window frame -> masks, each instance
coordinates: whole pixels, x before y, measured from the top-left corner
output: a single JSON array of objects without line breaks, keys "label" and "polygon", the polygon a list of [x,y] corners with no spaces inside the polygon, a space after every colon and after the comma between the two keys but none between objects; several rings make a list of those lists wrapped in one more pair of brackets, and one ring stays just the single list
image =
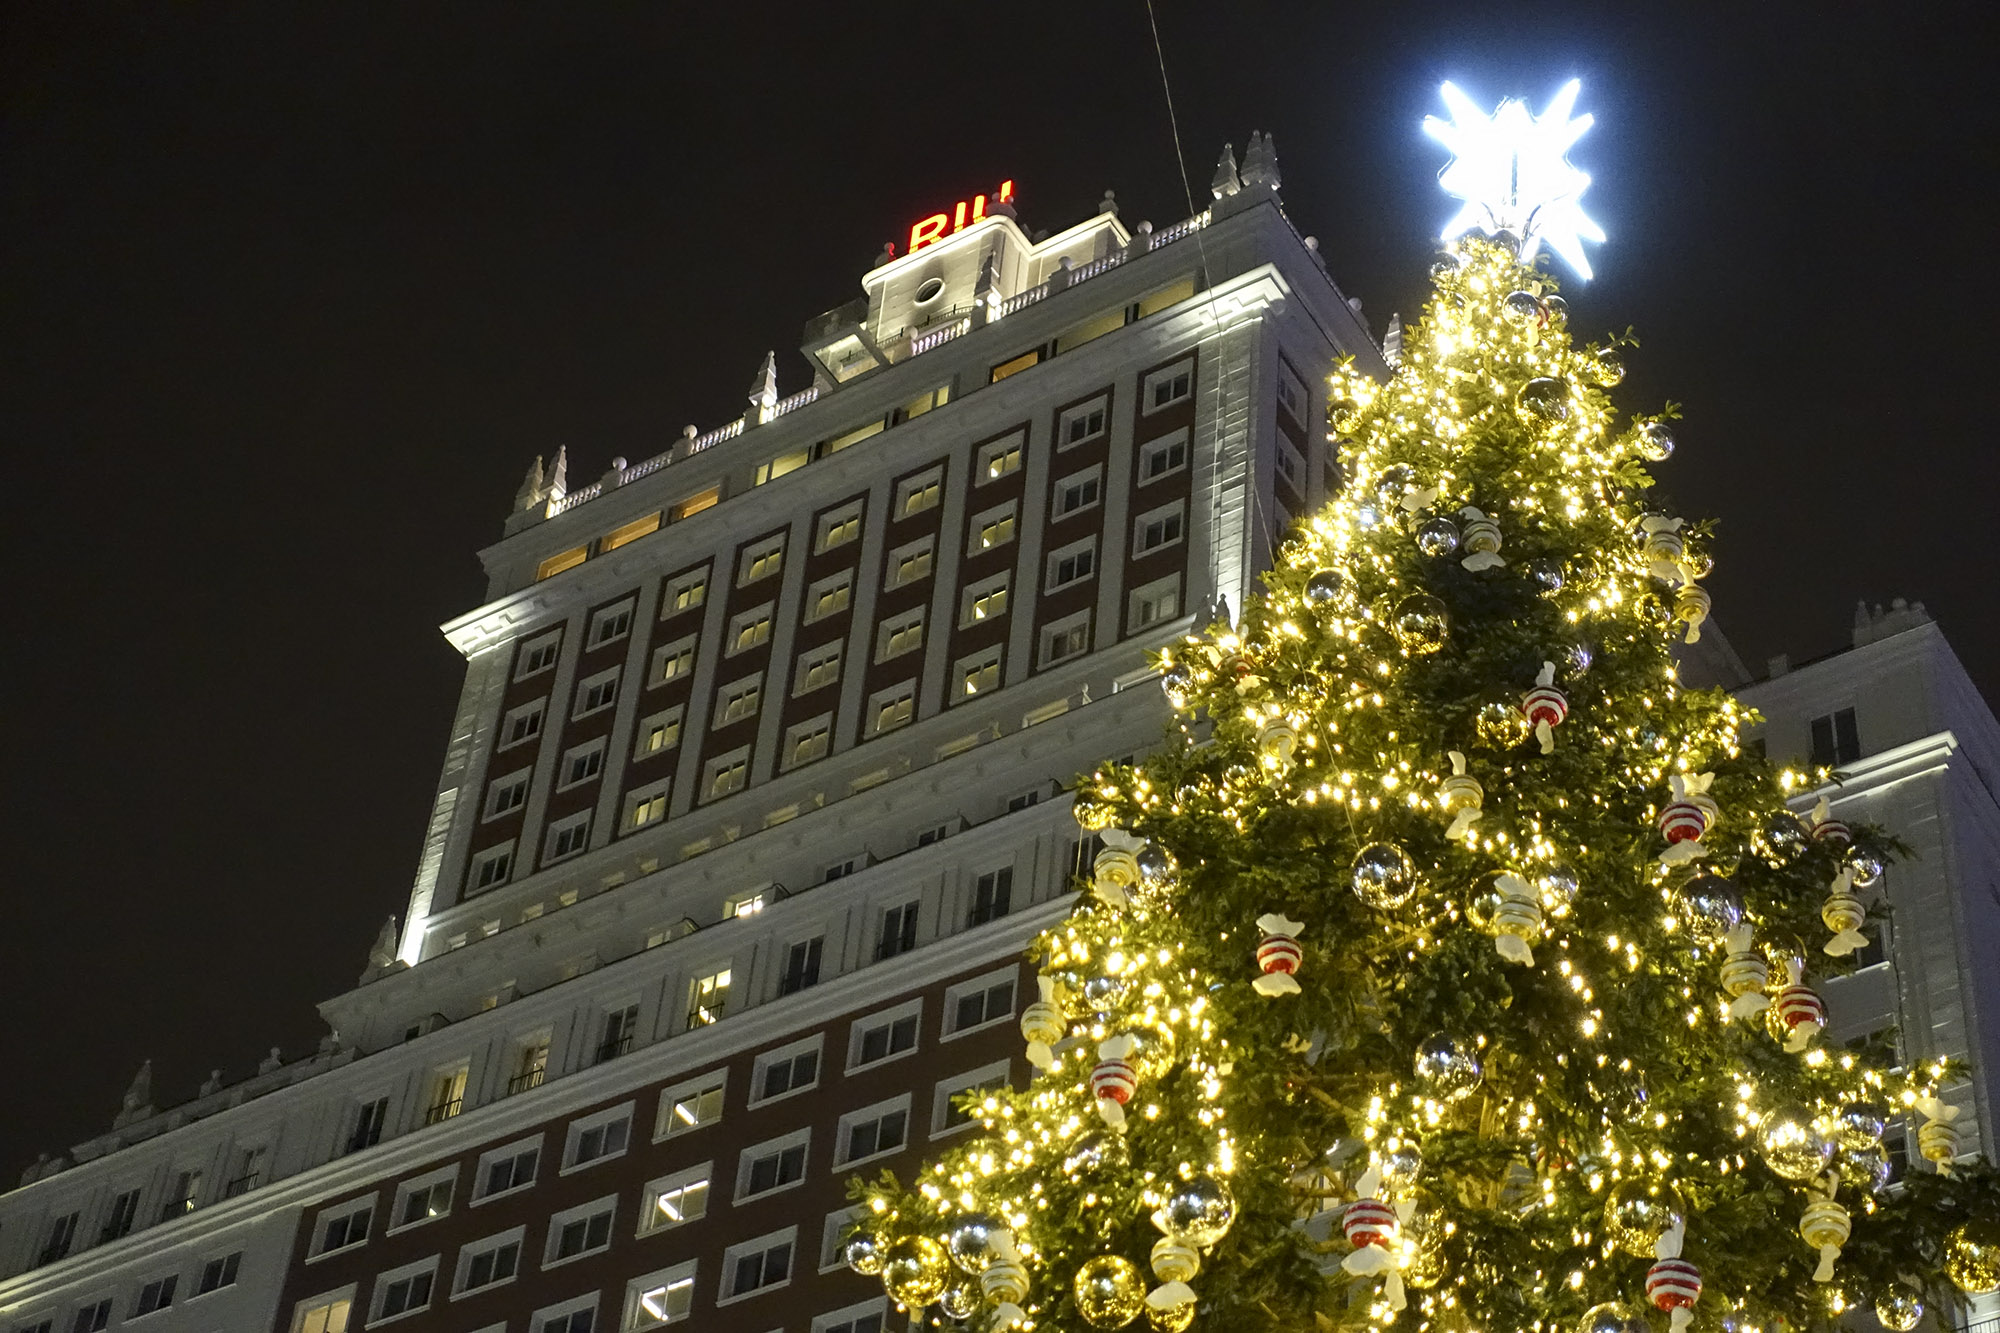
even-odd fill
[{"label": "window frame", "polygon": [[760,670],[735,678],[715,688],[711,731],[756,719],[761,714],[764,679],[764,672]]},{"label": "window frame", "polygon": [[[560,661],[563,632],[560,626],[523,641],[519,651],[513,681],[517,683],[555,668]],[[545,660],[537,661],[537,657],[546,651],[548,655]]]},{"label": "window frame", "polygon": [[[656,711],[639,720],[635,729],[633,762],[670,752],[679,746],[685,725],[685,704],[676,704],[670,707]],[[662,731],[664,738],[658,746],[647,748],[651,732],[656,729]]]},{"label": "window frame", "polygon": [[[692,1133],[723,1121],[727,1114],[728,1068],[724,1066],[684,1080],[661,1091],[656,1112],[653,1142],[658,1142]],[[713,1118],[676,1123],[675,1114],[678,1106],[705,1098],[711,1091],[715,1094],[716,1109]],[[694,1115],[701,1115],[698,1104]]]},{"label": "window frame", "polygon": [[[985,698],[1004,686],[1004,661],[1006,644],[1002,642],[990,645],[958,659],[953,667],[951,704],[955,706],[972,700]],[[981,690],[970,683],[974,674],[983,675],[989,671],[994,675],[991,686]]]},{"label": "window frame", "polygon": [[[533,774],[531,766],[518,769],[489,781],[482,822],[488,822],[520,810],[525,806]],[[518,798],[504,805],[500,805],[501,797],[508,794],[518,794]]]},{"label": "window frame", "polygon": [[[555,791],[569,791],[598,780],[603,776],[605,753],[608,742],[608,737],[596,737],[573,746],[564,752],[558,764],[558,780]],[[573,770],[581,763],[590,770],[581,776],[576,776]],[[594,759],[594,766],[589,762]]]},{"label": "window frame", "polygon": [[[912,678],[876,691],[871,695],[863,719],[865,736],[871,739],[913,724],[916,720],[916,679]],[[896,718],[884,722],[884,717],[892,708],[908,704],[908,710]]]},{"label": "window frame", "polygon": [[[315,1216],[312,1251],[307,1260],[311,1262],[326,1256],[353,1250],[367,1243],[374,1233],[373,1216],[377,1198],[373,1193],[359,1198],[346,1200],[340,1204],[322,1208]],[[337,1245],[329,1244],[329,1234],[335,1222],[347,1222],[357,1216],[362,1216],[361,1231],[358,1237],[350,1234]]]},{"label": "window frame", "polygon": [[[774,630],[776,602],[773,600],[751,607],[732,616],[726,628],[723,655],[728,658],[752,651],[769,643]],[[749,642],[742,641],[747,632],[750,636]]]},{"label": "window frame", "polygon": [[[456,1198],[456,1188],[459,1166],[454,1164],[405,1179],[396,1185],[388,1224],[383,1233],[385,1237],[400,1234],[451,1215]],[[411,1201],[420,1193],[427,1196],[433,1194],[439,1185],[446,1187],[446,1201],[442,1211],[411,1220],[403,1220],[403,1214]]]},{"label": "window frame", "polygon": [[[647,1182],[642,1191],[638,1217],[635,1221],[634,1237],[642,1237],[680,1228],[708,1217],[710,1203],[715,1200],[716,1192],[712,1161],[705,1161],[696,1165],[683,1167]],[[702,1191],[700,1211],[676,1220],[653,1220],[666,1217],[660,1201],[669,1195],[679,1194],[685,1197],[686,1191],[699,1186]]]},{"label": "window frame", "polygon": [[739,555],[736,586],[740,588],[783,574],[786,532],[781,531],[743,546]]},{"label": "window frame", "polygon": [[[1093,463],[1056,479],[1053,484],[1049,523],[1053,524],[1101,508],[1104,502],[1103,467],[1102,463]],[[1089,486],[1089,496],[1072,507],[1064,508],[1065,492],[1072,488],[1081,488]]]},{"label": "window frame", "polygon": [[[660,1328],[685,1321],[691,1316],[695,1286],[699,1279],[698,1260],[688,1259],[627,1280],[620,1328],[628,1333]],[[645,1297],[656,1291],[664,1294],[684,1287],[688,1291],[687,1308],[679,1313],[656,1316],[646,1310]],[[642,1314],[647,1322],[638,1322]]]},{"label": "window frame", "polygon": [[700,610],[706,605],[708,585],[712,571],[712,564],[705,564],[697,569],[685,571],[670,578],[663,592],[661,616],[662,620]]},{"label": "window frame", "polygon": [[[495,753],[538,740],[542,735],[546,719],[548,695],[516,706],[502,715]],[[531,718],[533,722],[531,730],[515,736],[521,722]]]},{"label": "window frame", "polygon": [[[1019,530],[1019,501],[1010,499],[974,514],[966,524],[966,555],[970,557],[1000,550],[1015,543]],[[988,542],[985,531],[987,527],[1004,528],[1004,532]]]},{"label": "window frame", "polygon": [[1010,1061],[1005,1058],[937,1081],[933,1086],[932,1125],[929,1137],[933,1141],[978,1126],[977,1118],[969,1118],[958,1124],[947,1123],[953,1111],[951,1099],[973,1088],[1005,1082],[1011,1087]]},{"label": "window frame", "polygon": [[[537,1133],[485,1151],[478,1157],[468,1207],[477,1207],[493,1199],[509,1197],[534,1187],[541,1178],[545,1134]],[[536,1156],[526,1181],[517,1181],[500,1190],[486,1189],[492,1167],[504,1161],[512,1165],[531,1152]]]},{"label": "window frame", "polygon": [[[717,1308],[733,1304],[790,1286],[797,1273],[797,1226],[793,1225],[759,1236],[740,1241],[726,1248],[722,1257],[722,1280],[718,1291]],[[786,1274],[778,1281],[766,1282],[744,1291],[735,1291],[736,1275],[740,1262],[753,1256],[763,1259],[782,1245],[786,1251]]]},{"label": "window frame", "polygon": [[892,590],[917,585],[933,576],[936,562],[935,555],[936,533],[927,533],[922,536],[901,544],[889,552],[885,569],[884,590]]},{"label": "window frame", "polygon": [[[631,1099],[620,1104],[570,1121],[566,1129],[562,1161],[557,1177],[561,1178],[622,1157],[628,1154],[632,1146],[632,1125],[636,1103]],[[615,1149],[603,1149],[589,1158],[578,1158],[585,1136],[620,1124],[624,1127],[620,1145]]]},{"label": "window frame", "polygon": [[901,522],[941,506],[944,464],[940,462],[898,480],[893,494],[892,521]]},{"label": "window frame", "polygon": [[[672,776],[667,776],[627,790],[622,799],[623,809],[620,820],[621,832],[628,834],[655,826],[668,818],[671,798]],[[637,818],[642,811],[653,810],[656,805],[657,813],[642,821]]]},{"label": "window frame", "polygon": [[[913,1145],[912,1095],[907,1091],[846,1113],[837,1120],[833,1166],[837,1171],[845,1171],[904,1151]],[[900,1113],[903,1118],[900,1140],[891,1147],[881,1147],[879,1137],[875,1146],[865,1153],[854,1155],[849,1152],[853,1132],[864,1125],[872,1123],[879,1127],[884,1118]]]},{"label": "window frame", "polygon": [[[511,881],[517,839],[511,838],[478,850],[468,860],[466,897],[470,897],[502,886]],[[487,867],[498,863],[501,868],[491,879],[484,878]]]},{"label": "window frame", "polygon": [[[238,1284],[241,1264],[245,1251],[238,1249],[221,1255],[214,1256],[203,1261],[196,1279],[195,1290],[190,1293],[186,1300],[191,1301]],[[212,1269],[217,1273],[217,1280],[209,1284],[209,1274]]]},{"label": "window frame", "polygon": [[[839,683],[846,639],[837,638],[801,651],[797,656],[794,672],[794,682],[791,697],[796,698]],[[824,678],[814,679],[814,673],[830,667],[832,673]]]},{"label": "window frame", "polygon": [[[704,766],[703,779],[699,800],[702,805],[721,799],[747,789],[750,746],[742,746],[713,758]],[[717,783],[725,773],[740,769],[740,779],[725,790],[717,790]]]},{"label": "window frame", "polygon": [[[1183,500],[1177,499],[1169,503],[1138,514],[1132,519],[1132,534],[1131,555],[1133,559],[1142,559],[1184,543],[1187,535],[1186,505]],[[1143,545],[1148,526],[1155,522],[1164,523],[1170,520],[1173,525],[1173,534],[1152,545]]]},{"label": "window frame", "polygon": [[813,553],[817,555],[858,542],[862,535],[864,500],[858,497],[849,502],[821,512],[815,519]]},{"label": "window frame", "polygon": [[[803,612],[800,623],[810,624],[851,610],[856,569],[850,567],[816,580],[808,586],[802,604]],[[834,594],[841,594],[838,605],[822,610],[820,604]]]},{"label": "window frame", "polygon": [[[544,837],[544,853],[540,864],[547,866],[579,856],[590,849],[591,826],[594,811],[592,807],[552,821],[548,824]],[[559,850],[558,843],[566,840],[572,831],[580,831],[580,839],[574,841],[565,849]]]},{"label": "window frame", "polygon": [[[753,1060],[752,1077],[747,1108],[752,1109],[773,1105],[822,1086],[826,1072],[824,1053],[824,1032],[817,1032],[808,1037],[759,1053]],[[796,1068],[797,1059],[807,1055],[813,1056],[813,1072],[809,1082],[791,1083],[782,1091],[767,1095],[763,1091],[769,1070],[783,1062]]]},{"label": "window frame", "polygon": [[[925,633],[928,605],[920,605],[879,620],[876,627],[873,662],[879,664],[924,649],[926,637]],[[904,636],[914,629],[915,633],[914,642],[904,641]]]},{"label": "window frame", "polygon": [[648,657],[647,688],[657,688],[692,676],[696,665],[696,657],[700,635],[688,634],[667,643],[656,646]]},{"label": "window frame", "polygon": [[[370,1287],[366,1328],[372,1328],[427,1312],[433,1307],[437,1296],[437,1272],[442,1255],[434,1254],[424,1259],[392,1268],[376,1275]],[[420,1278],[426,1282],[421,1303],[409,1305],[393,1313],[383,1313],[390,1291],[396,1285],[413,1281]]]},{"label": "window frame", "polygon": [[[1079,585],[1098,577],[1098,534],[1093,533],[1085,537],[1075,540],[1049,551],[1045,558],[1044,592],[1051,593]],[[1059,581],[1059,567],[1064,560],[1087,554],[1090,566],[1086,572],[1074,574],[1066,580]]]},{"label": "window frame", "polygon": [[[290,1333],[301,1333],[306,1329],[308,1317],[330,1311],[337,1306],[347,1306],[345,1323],[353,1323],[353,1309],[357,1293],[357,1283],[349,1282],[343,1286],[300,1298],[294,1303],[292,1316],[289,1325]],[[321,1329],[327,1325],[322,1321]]]},{"label": "window frame", "polygon": [[[974,487],[986,485],[1022,471],[1025,465],[1027,444],[1025,431],[1016,431],[980,446],[975,455]],[[1011,464],[997,471],[993,471],[994,463],[1011,459]]]},{"label": "window frame", "polygon": [[[940,1019],[940,1042],[949,1042],[964,1036],[989,1030],[1000,1024],[1016,1019],[1021,1009],[1021,989],[1018,965],[1010,965],[952,984],[945,992]],[[992,992],[1003,984],[1009,988],[1010,997],[1006,1011],[999,1015],[988,1014],[975,1023],[957,1027],[958,1004],[978,993],[983,1007],[991,1002]]]},{"label": "window frame", "polygon": [[[1141,413],[1147,415],[1166,410],[1192,398],[1195,386],[1194,376],[1195,360],[1191,355],[1147,374],[1142,379],[1140,406]],[[1187,378],[1187,385],[1163,400],[1155,401],[1157,387],[1163,383],[1170,385],[1183,375]]]},{"label": "window frame", "polygon": [[[615,665],[593,673],[578,681],[574,693],[574,706],[570,720],[579,720],[615,708],[620,701],[620,680],[623,665]],[[591,694],[601,692],[607,686],[609,691],[595,703],[587,702]]]},{"label": "window frame", "polygon": [[[733,1208],[802,1187],[812,1176],[812,1127],[807,1125],[745,1147],[739,1151],[730,1203]],[[763,1162],[775,1160],[774,1183],[761,1189],[752,1189],[752,1183],[758,1166]],[[782,1178],[786,1156],[798,1151],[798,1173],[789,1179]]]},{"label": "window frame", "polygon": [[[1038,665],[1044,669],[1088,655],[1092,650],[1091,634],[1093,609],[1088,607],[1071,614],[1046,623],[1040,629],[1038,645]],[[1071,652],[1055,655],[1054,649],[1058,641],[1079,628],[1083,631],[1082,646]]]},{"label": "window frame", "polygon": [[[1106,392],[1064,409],[1058,415],[1056,426],[1056,446],[1058,453],[1093,442],[1107,435],[1111,424],[1110,395]],[[1079,422],[1085,423],[1084,434],[1072,436],[1072,427]],[[1099,418],[1094,428],[1088,424],[1093,415]]]},{"label": "window frame", "polygon": [[[594,651],[629,637],[636,614],[636,595],[632,595],[615,604],[593,612],[589,622],[584,651]],[[607,632],[606,626],[616,626]]]},{"label": "window frame", "polygon": [[[831,748],[833,714],[829,712],[795,723],[787,729],[781,751],[780,770],[787,772],[827,757]],[[816,753],[800,757],[798,751],[802,743],[815,736],[820,737],[824,742]]]},{"label": "window frame", "polygon": [[[849,1027],[848,1058],[843,1072],[848,1075],[874,1068],[911,1056],[923,1048],[923,997],[919,996],[851,1020]],[[872,1031],[886,1028],[889,1032],[884,1053],[870,1060],[863,1059],[867,1036]],[[908,1045],[896,1050],[893,1043],[896,1026],[909,1021],[911,1035]]]},{"label": "window frame", "polygon": [[[1168,575],[1129,590],[1127,596],[1127,623],[1129,631],[1136,632],[1178,619],[1185,612],[1181,602],[1181,572],[1177,570]],[[1172,610],[1148,619],[1140,619],[1140,609],[1158,599],[1162,595],[1171,596]]]},{"label": "window frame", "polygon": [[[456,1300],[509,1285],[520,1280],[528,1249],[528,1227],[525,1223],[466,1242],[458,1248],[458,1257],[452,1262],[451,1299]],[[490,1277],[475,1287],[465,1285],[472,1275],[472,1265],[490,1254],[496,1255],[511,1246],[514,1252],[514,1270],[503,1277]]]},{"label": "window frame", "polygon": [[[550,1216],[546,1225],[541,1267],[544,1271],[604,1253],[611,1248],[617,1236],[616,1216],[619,1194],[615,1192],[559,1211]],[[584,1248],[568,1255],[559,1255],[558,1250],[564,1230],[580,1222],[584,1228]],[[590,1226],[600,1217],[605,1219],[603,1240],[594,1246],[589,1243]]]},{"label": "window frame", "polygon": [[[1190,431],[1185,428],[1146,441],[1139,448],[1135,469],[1136,483],[1140,488],[1178,475],[1189,469],[1191,452]],[[1156,471],[1151,468],[1153,458],[1178,453],[1178,458],[1169,465]]]},{"label": "window frame", "polygon": [[[1011,581],[1013,572],[1011,568],[961,586],[959,602],[958,628],[964,629],[976,624],[994,622],[1007,614],[1011,601]],[[981,603],[989,601],[997,592],[1002,600],[997,609],[983,611],[979,609]]]}]

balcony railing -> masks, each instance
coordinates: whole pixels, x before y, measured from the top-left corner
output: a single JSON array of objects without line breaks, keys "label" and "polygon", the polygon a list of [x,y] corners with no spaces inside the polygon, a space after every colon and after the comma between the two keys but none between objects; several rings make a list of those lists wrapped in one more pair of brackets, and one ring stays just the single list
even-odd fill
[{"label": "balcony railing", "polygon": [[463,1093],[441,1099],[428,1108],[425,1114],[425,1126],[434,1125],[459,1114],[463,1108]]},{"label": "balcony railing", "polygon": [[633,1036],[630,1032],[622,1035],[607,1038],[597,1046],[593,1063],[603,1063],[629,1053],[633,1045]]},{"label": "balcony railing", "polygon": [[232,1179],[225,1184],[223,1194],[225,1198],[236,1197],[258,1186],[261,1182],[261,1170],[248,1172]]},{"label": "balcony railing", "polygon": [[546,1076],[546,1067],[539,1065],[518,1073],[509,1080],[506,1090],[509,1096],[541,1086]]}]

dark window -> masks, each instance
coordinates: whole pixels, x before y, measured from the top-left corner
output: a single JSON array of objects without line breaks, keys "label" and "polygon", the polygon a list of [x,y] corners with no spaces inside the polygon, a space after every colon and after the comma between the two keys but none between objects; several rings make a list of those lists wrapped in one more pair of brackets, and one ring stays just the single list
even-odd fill
[{"label": "dark window", "polygon": [[1169,378],[1163,378],[1152,385],[1152,406],[1158,408],[1186,396],[1190,387],[1190,372],[1182,371]]},{"label": "dark window", "polygon": [[1007,1082],[1005,1076],[997,1076],[955,1091],[947,1099],[943,1128],[950,1129],[972,1123],[977,1111],[968,1108],[967,1103],[976,1104],[986,1093],[1005,1086]]},{"label": "dark window", "polygon": [[47,1264],[67,1256],[73,1245],[79,1217],[76,1212],[57,1217],[50,1225],[48,1235],[38,1258],[38,1263]]},{"label": "dark window", "polygon": [[429,1304],[433,1279],[431,1273],[426,1272],[391,1281],[385,1288],[382,1299],[380,1314],[385,1317],[423,1308]]},{"label": "dark window", "polygon": [[758,1253],[737,1257],[732,1284],[732,1295],[742,1295],[786,1280],[789,1276],[792,1247],[791,1241],[784,1241]]},{"label": "dark window", "polygon": [[512,1278],[517,1270],[520,1246],[518,1241],[513,1241],[474,1255],[468,1261],[463,1290],[469,1291]]},{"label": "dark window", "polygon": [[407,1225],[444,1215],[449,1211],[453,1187],[452,1180],[441,1180],[425,1185],[411,1188],[405,1196],[397,1218],[397,1225]]},{"label": "dark window", "polygon": [[805,1144],[798,1144],[765,1155],[752,1161],[745,1195],[753,1195],[796,1182],[804,1176],[807,1149]]},{"label": "dark window", "polygon": [[849,1162],[901,1147],[906,1140],[907,1112],[899,1109],[850,1126],[843,1160]]},{"label": "dark window", "polygon": [[968,918],[968,925],[977,926],[1005,916],[1010,910],[1012,867],[1005,867],[982,875],[976,881],[973,899]]},{"label": "dark window", "polygon": [[135,1318],[171,1306],[177,1286],[178,1274],[153,1280],[143,1285],[134,1303],[131,1317]]},{"label": "dark window", "polygon": [[108,1327],[112,1306],[112,1299],[107,1297],[97,1302],[80,1307],[77,1311],[72,1327],[72,1333],[99,1333]]},{"label": "dark window", "polygon": [[883,914],[876,953],[877,962],[914,949],[916,943],[918,901],[912,901],[900,907],[886,909]]},{"label": "dark window", "polygon": [[490,1195],[531,1183],[535,1177],[539,1152],[538,1148],[530,1148],[519,1153],[488,1163],[482,1190],[483,1195]]},{"label": "dark window", "polygon": [[1015,812],[1037,805],[1041,795],[1040,788],[1026,792],[1021,793],[1009,799],[1007,808],[1009,813]]},{"label": "dark window", "polygon": [[378,1143],[382,1136],[390,1099],[383,1097],[362,1106],[346,1149],[350,1153],[360,1151]]},{"label": "dark window", "polygon": [[103,1243],[123,1237],[130,1232],[135,1221],[139,1202],[139,1190],[133,1189],[117,1195],[112,1203],[109,1215],[101,1231],[99,1243]]},{"label": "dark window", "polygon": [[815,985],[819,980],[823,949],[823,937],[816,937],[810,940],[794,943],[789,947],[785,968],[780,979],[780,995],[788,995]]},{"label": "dark window", "polygon": [[583,1219],[577,1219],[564,1224],[558,1234],[555,1258],[564,1259],[605,1247],[608,1243],[614,1209],[608,1209]]},{"label": "dark window", "polygon": [[629,1119],[621,1117],[616,1119],[584,1129],[578,1133],[572,1165],[582,1164],[624,1151],[628,1143]]},{"label": "dark window", "polygon": [[204,1294],[236,1283],[242,1255],[240,1251],[226,1256],[208,1261],[205,1265],[198,1283],[196,1295]]},{"label": "dark window", "polygon": [[759,1095],[760,1099],[767,1099],[810,1086],[817,1080],[818,1051],[814,1050],[771,1060],[764,1068]]},{"label": "dark window", "polygon": [[320,1252],[325,1253],[360,1243],[367,1237],[372,1208],[372,1203],[327,1219],[324,1223]]},{"label": "dark window", "polygon": [[628,1053],[632,1048],[637,1030],[638,1008],[635,1004],[618,1010],[606,1012],[599,1045],[596,1052],[596,1062],[600,1063]]},{"label": "dark window", "polygon": [[1014,997],[1014,981],[1010,979],[986,988],[961,995],[955,1000],[951,1029],[954,1033],[1012,1013]]},{"label": "dark window", "polygon": [[542,1322],[537,1333],[592,1333],[595,1328],[595,1309],[585,1309],[550,1317]]},{"label": "dark window", "polygon": [[1862,757],[1854,709],[1848,708],[1813,719],[1811,723],[1811,762],[1816,765],[1833,766],[1852,763]]},{"label": "dark window", "polygon": [[877,1024],[864,1030],[860,1042],[857,1064],[865,1065],[912,1048],[916,1042],[918,1023],[917,1015],[908,1015],[894,1020]]}]

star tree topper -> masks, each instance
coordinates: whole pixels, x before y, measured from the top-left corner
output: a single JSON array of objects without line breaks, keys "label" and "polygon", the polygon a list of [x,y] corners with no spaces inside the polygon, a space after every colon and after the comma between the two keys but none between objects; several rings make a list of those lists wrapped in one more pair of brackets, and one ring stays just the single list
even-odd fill
[{"label": "star tree topper", "polygon": [[1489,116],[1452,82],[1442,84],[1441,95],[1452,114],[1452,121],[1426,116],[1423,129],[1450,149],[1454,159],[1439,173],[1441,187],[1465,204],[1443,229],[1442,239],[1450,240],[1477,226],[1489,234],[1509,231],[1521,237],[1521,258],[1527,262],[1544,242],[1583,279],[1593,275],[1580,242],[1604,242],[1604,232],[1581,209],[1579,199],[1592,178],[1568,161],[1566,151],[1594,124],[1592,114],[1570,118],[1581,84],[1574,79],[1558,91],[1539,118],[1531,114],[1523,100],[1507,99]]}]

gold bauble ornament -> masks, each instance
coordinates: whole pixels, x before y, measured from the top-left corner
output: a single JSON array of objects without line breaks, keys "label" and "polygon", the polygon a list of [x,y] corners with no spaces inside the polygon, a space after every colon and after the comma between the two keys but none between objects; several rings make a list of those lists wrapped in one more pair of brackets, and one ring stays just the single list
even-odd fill
[{"label": "gold bauble ornament", "polygon": [[1475,729],[1481,743],[1491,749],[1502,750],[1515,748],[1527,740],[1532,728],[1531,723],[1519,709],[1510,703],[1495,701],[1483,705],[1475,716]]},{"label": "gold bauble ornament", "polygon": [[1911,1333],[1922,1320],[1925,1308],[1919,1293],[1904,1283],[1892,1282],[1883,1289],[1874,1302],[1874,1311],[1879,1322],[1891,1333]]},{"label": "gold bauble ornament", "polygon": [[1833,1155],[1834,1145],[1815,1122],[1810,1112],[1794,1104],[1768,1114],[1758,1129],[1760,1150],[1764,1160],[1773,1172],[1789,1180],[1806,1181],[1825,1171]]},{"label": "gold bauble ornament", "polygon": [[1447,1273],[1443,1243],[1450,1228],[1445,1213],[1430,1200],[1424,1199],[1401,1229],[1401,1240],[1406,1248],[1401,1263],[1401,1273],[1406,1284],[1413,1289],[1428,1289],[1436,1286]]},{"label": "gold bauble ornament", "polygon": [[1162,1333],[1182,1333],[1192,1325],[1197,1311],[1197,1303],[1194,1299],[1162,1306],[1148,1303],[1145,1310],[1150,1327]]},{"label": "gold bauble ornament", "polygon": [[1072,813],[1077,824],[1086,832],[1101,832],[1114,824],[1116,812],[1110,804],[1084,792],[1078,792],[1073,801]]},{"label": "gold bauble ornament", "polygon": [[884,1287],[890,1297],[909,1309],[919,1309],[936,1301],[945,1289],[950,1275],[949,1260],[944,1245],[929,1236],[905,1236],[892,1241],[884,1250],[881,1276]]},{"label": "gold bauble ornament", "polygon": [[1963,1223],[1949,1234],[1945,1245],[1944,1264],[1946,1275],[1965,1294],[1975,1296],[1990,1294],[2000,1289],[2000,1225],[1983,1221]]},{"label": "gold bauble ornament", "polygon": [[1685,1211],[1679,1193],[1669,1181],[1639,1178],[1619,1181],[1608,1192],[1604,1214],[1605,1237],[1617,1249],[1633,1257],[1653,1259],[1658,1239],[1684,1219]]},{"label": "gold bauble ornament", "polygon": [[1078,1270],[1072,1283],[1075,1305],[1085,1321],[1094,1327],[1108,1329],[1122,1327],[1138,1316],[1145,1307],[1146,1286],[1137,1267],[1121,1256],[1102,1255],[1086,1261]]}]

